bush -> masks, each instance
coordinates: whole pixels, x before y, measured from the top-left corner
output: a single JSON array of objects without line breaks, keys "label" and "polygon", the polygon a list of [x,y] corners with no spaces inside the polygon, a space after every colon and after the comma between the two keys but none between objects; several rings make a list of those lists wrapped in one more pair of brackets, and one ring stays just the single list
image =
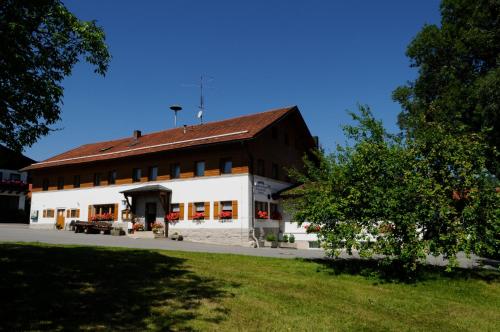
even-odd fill
[{"label": "bush", "polygon": [[289,239],[289,243],[295,243],[295,238],[293,234],[290,234]]},{"label": "bush", "polygon": [[284,234],[283,237],[282,242],[287,243],[289,240],[289,238],[287,234]]},{"label": "bush", "polygon": [[266,241],[273,242],[275,242],[277,240],[275,234],[270,233],[272,234],[267,234],[266,237]]}]

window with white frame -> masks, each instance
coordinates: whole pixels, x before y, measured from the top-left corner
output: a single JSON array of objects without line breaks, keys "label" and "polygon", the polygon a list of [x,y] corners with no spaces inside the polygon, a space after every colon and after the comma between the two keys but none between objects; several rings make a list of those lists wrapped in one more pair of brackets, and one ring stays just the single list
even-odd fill
[{"label": "window with white frame", "polygon": [[175,204],[171,204],[171,212],[175,213],[179,213],[180,211],[180,207],[179,203],[173,203]]}]

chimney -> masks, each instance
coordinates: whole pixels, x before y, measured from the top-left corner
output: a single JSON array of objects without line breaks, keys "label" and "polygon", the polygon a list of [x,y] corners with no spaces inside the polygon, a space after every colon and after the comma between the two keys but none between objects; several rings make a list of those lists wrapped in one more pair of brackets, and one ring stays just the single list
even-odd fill
[{"label": "chimney", "polygon": [[141,131],[139,130],[134,130],[133,134],[133,138],[136,140],[141,137]]},{"label": "chimney", "polygon": [[183,125],[183,133],[186,134],[187,129],[187,125]]}]

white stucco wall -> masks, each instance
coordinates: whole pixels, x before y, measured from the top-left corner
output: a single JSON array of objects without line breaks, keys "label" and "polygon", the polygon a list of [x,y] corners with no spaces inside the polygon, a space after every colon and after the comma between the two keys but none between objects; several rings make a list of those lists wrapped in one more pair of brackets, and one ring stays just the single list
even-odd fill
[{"label": "white stucco wall", "polygon": [[[254,182],[257,186],[254,190],[254,197],[255,201],[259,201],[271,203],[275,203],[280,205],[280,209],[283,219],[281,222],[269,220],[264,221],[262,220],[256,220],[255,224],[255,228],[280,228],[280,231],[284,234],[293,234],[296,241],[303,241],[307,242],[312,241],[317,241],[317,236],[314,234],[307,234],[306,230],[303,226],[299,228],[298,224],[290,221],[290,216],[283,210],[279,200],[272,199],[272,194],[289,187],[289,183],[266,178],[259,176],[254,176]],[[258,182],[262,182],[259,189]]]},{"label": "white stucco wall", "polygon": [[[152,184],[162,185],[172,190],[172,203],[184,203],[184,219],[179,222],[171,228],[240,228],[249,229],[249,211],[248,204],[249,186],[248,175],[233,174],[220,176],[170,180],[166,181],[144,182],[125,185],[113,185],[98,187],[33,192],[31,210],[33,215],[34,211],[38,211],[38,220],[30,223],[39,225],[55,223],[55,218],[43,218],[42,211],[46,209],[80,209],[80,220],[88,220],[88,206],[98,204],[119,204],[118,218],[121,222],[121,211],[125,209],[124,196],[120,192],[126,190]],[[238,219],[227,222],[223,222],[213,219],[213,201],[238,200]],[[187,219],[188,202],[210,202],[210,219],[197,223]],[[139,212],[145,207],[138,205]],[[158,216],[158,220],[163,220],[162,216]],[[156,202],[153,198],[152,202]]]}]

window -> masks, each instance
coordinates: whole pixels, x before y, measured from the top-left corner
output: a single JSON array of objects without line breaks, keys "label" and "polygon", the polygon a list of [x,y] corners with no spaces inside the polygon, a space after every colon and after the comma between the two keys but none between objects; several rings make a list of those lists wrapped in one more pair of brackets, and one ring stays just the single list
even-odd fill
[{"label": "window", "polygon": [[101,174],[99,173],[94,173],[94,178],[93,182],[94,186],[100,186],[101,182]]},{"label": "window", "polygon": [[43,210],[43,217],[46,218],[54,218],[54,209],[45,209],[47,210]]},{"label": "window", "polygon": [[199,202],[195,203],[195,212],[205,212],[205,203],[203,202]]},{"label": "window", "polygon": [[264,176],[265,176],[265,164],[264,160],[260,159],[258,159],[257,162],[257,175]]},{"label": "window", "polygon": [[205,172],[205,162],[203,161],[197,161],[195,164],[195,176],[199,177],[204,176]]},{"label": "window", "polygon": [[268,204],[267,202],[255,201],[255,218],[260,219],[267,219],[269,218],[268,211]]},{"label": "window", "polygon": [[21,175],[16,173],[11,173],[10,176],[10,180],[13,181],[20,181],[21,179]]},{"label": "window", "polygon": [[180,178],[180,164],[176,163],[177,164],[172,164],[170,168],[170,177],[173,179]]},{"label": "window", "polygon": [[135,168],[133,169],[132,180],[134,182],[140,182],[141,178],[141,169],[139,168]]},{"label": "window", "polygon": [[58,177],[57,184],[57,189],[59,190],[64,189],[64,177]]},{"label": "window", "polygon": [[221,210],[224,211],[232,211],[233,207],[232,209],[232,201],[223,201],[219,204],[221,204]]},{"label": "window", "polygon": [[274,220],[281,220],[282,218],[281,213],[280,213],[278,208],[278,204],[274,203],[270,203],[270,218]]},{"label": "window", "polygon": [[68,209],[67,215],[68,217],[73,218],[79,218],[79,209],[70,209],[69,211]]},{"label": "window", "polygon": [[220,170],[221,174],[231,174],[232,172],[232,160],[230,159],[222,159],[221,162],[221,168]]},{"label": "window", "polygon": [[153,166],[149,168],[148,179],[150,181],[155,181],[157,180],[158,172],[158,168],[157,166]]},{"label": "window", "polygon": [[272,166],[272,178],[277,179],[279,179],[279,166],[277,164],[273,163]]},{"label": "window", "polygon": [[110,219],[100,219],[108,222],[111,218],[113,220],[117,220],[118,204],[100,204],[98,205],[94,205],[90,206],[89,212],[89,220],[92,220],[93,217],[105,217],[109,216],[109,213],[111,215]]},{"label": "window", "polygon": [[75,188],[79,188],[80,186],[80,175],[75,175],[73,181],[73,187]]},{"label": "window", "polygon": [[175,213],[179,213],[180,211],[180,207],[179,203],[173,203],[175,204],[171,204],[171,212]]},{"label": "window", "polygon": [[43,178],[42,185],[42,189],[43,191],[47,191],[49,187],[49,179],[45,178],[44,180]]},{"label": "window", "polygon": [[116,182],[117,174],[116,170],[113,170],[108,172],[108,184],[115,184]]},{"label": "window", "polygon": [[194,203],[191,212],[192,210],[192,214],[190,217],[188,214],[189,219],[197,220],[201,220],[208,219],[209,215],[209,207],[208,202],[197,202],[195,203]]}]

